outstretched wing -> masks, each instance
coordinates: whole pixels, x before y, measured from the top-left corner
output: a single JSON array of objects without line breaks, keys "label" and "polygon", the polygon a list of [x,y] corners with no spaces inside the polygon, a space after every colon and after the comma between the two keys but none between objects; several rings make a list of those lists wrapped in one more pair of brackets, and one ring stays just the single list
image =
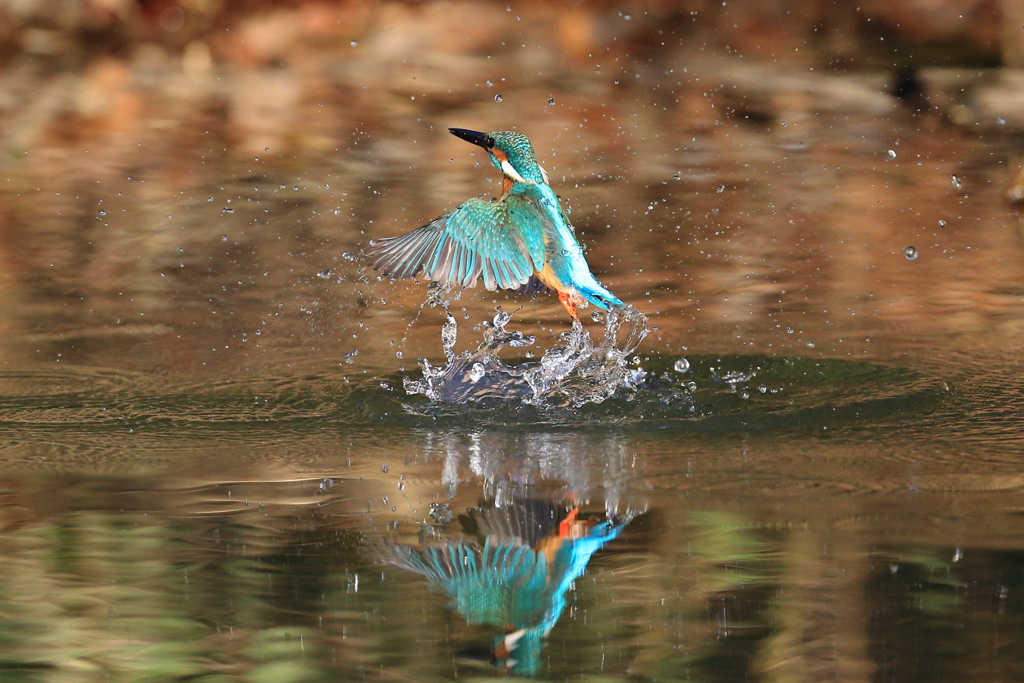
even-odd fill
[{"label": "outstretched wing", "polygon": [[525,626],[534,617],[548,578],[546,562],[532,548],[488,538],[482,547],[474,543],[458,543],[430,546],[422,550],[399,544],[385,544],[376,550],[375,554],[378,561],[424,576],[448,594],[460,614],[470,623],[487,623],[500,626],[508,625]]},{"label": "outstretched wing", "polygon": [[529,284],[535,271],[542,269],[544,260],[543,235],[526,235],[512,219],[505,205],[472,198],[452,211],[405,235],[375,241],[369,252],[370,266],[392,277],[406,279],[419,276],[442,284],[463,287],[475,286],[481,278],[487,290],[517,289]]}]

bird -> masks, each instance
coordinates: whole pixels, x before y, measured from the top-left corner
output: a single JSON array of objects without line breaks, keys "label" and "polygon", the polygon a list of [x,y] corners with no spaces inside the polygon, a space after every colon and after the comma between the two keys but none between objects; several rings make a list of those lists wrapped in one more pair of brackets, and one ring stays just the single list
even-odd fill
[{"label": "bird", "polygon": [[587,303],[603,309],[624,304],[594,277],[570,222],[549,182],[549,176],[539,164],[529,139],[521,133],[512,131],[481,132],[450,127],[450,133],[485,150],[494,166],[503,174],[501,196],[489,202],[475,197],[408,234],[373,241],[367,254],[370,267],[396,279],[422,278],[445,285],[469,289],[481,282],[488,291],[514,290],[527,295],[553,290],[573,321],[579,322],[577,307]]},{"label": "bird", "polygon": [[495,506],[473,509],[458,518],[465,531],[473,535],[472,540],[432,545],[421,550],[407,545],[390,543],[376,549],[377,561],[423,576],[450,596],[453,606],[467,622],[489,624],[503,628],[503,633],[493,639],[488,658],[497,666],[526,676],[537,672],[545,638],[559,618],[566,605],[565,593],[585,569],[592,555],[618,535],[629,520],[613,519],[602,522],[580,518],[577,506],[568,511],[550,500],[517,500],[504,509]]}]

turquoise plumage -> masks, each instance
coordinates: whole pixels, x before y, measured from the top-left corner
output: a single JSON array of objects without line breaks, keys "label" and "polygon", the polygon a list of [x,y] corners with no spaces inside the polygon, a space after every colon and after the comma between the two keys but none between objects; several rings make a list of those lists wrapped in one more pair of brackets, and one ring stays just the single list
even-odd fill
[{"label": "turquoise plumage", "polygon": [[449,595],[454,609],[469,623],[494,625],[505,629],[506,633],[496,638],[491,653],[495,663],[521,674],[532,675],[540,668],[540,656],[545,638],[565,609],[567,589],[584,571],[592,555],[620,534],[627,520],[596,524],[577,518],[577,509],[559,514],[538,501],[518,501],[512,507],[479,509],[459,517],[467,531],[476,531],[476,540],[429,546],[421,550],[405,545],[387,544],[377,548],[375,554],[379,561],[422,576]]},{"label": "turquoise plumage", "polygon": [[518,132],[500,131],[487,134],[454,128],[450,132],[485,149],[494,165],[503,173],[503,192],[497,201],[489,202],[474,198],[407,235],[373,241],[369,253],[370,265],[392,277],[403,279],[421,277],[446,285],[467,288],[481,283],[490,291],[504,289],[532,293],[548,288],[554,290],[573,319],[577,319],[576,307],[585,301],[601,308],[622,305],[622,301],[604,287],[593,276],[569,221],[548,181],[546,173],[537,162],[529,140]]}]

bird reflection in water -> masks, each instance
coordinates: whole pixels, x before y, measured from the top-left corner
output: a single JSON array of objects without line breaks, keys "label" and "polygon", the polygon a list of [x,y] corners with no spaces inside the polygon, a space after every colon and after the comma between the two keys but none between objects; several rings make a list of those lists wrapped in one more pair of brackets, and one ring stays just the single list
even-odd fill
[{"label": "bird reflection in water", "polygon": [[521,675],[533,675],[538,671],[545,637],[558,620],[566,605],[566,593],[573,581],[583,573],[593,554],[616,537],[634,516],[629,514],[600,521],[561,501],[524,498],[501,508],[488,503],[459,516],[459,522],[469,539],[432,545],[422,549],[400,544],[384,544],[375,550],[377,561],[427,577],[432,585],[445,591],[451,599],[453,608],[470,624],[487,624],[501,627],[505,632],[495,638],[488,655],[494,665]]}]

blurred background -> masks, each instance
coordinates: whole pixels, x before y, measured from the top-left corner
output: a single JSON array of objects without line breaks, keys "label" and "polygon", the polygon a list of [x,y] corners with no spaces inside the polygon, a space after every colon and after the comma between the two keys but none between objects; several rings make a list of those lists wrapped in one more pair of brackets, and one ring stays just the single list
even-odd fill
[{"label": "blurred background", "polygon": [[[496,192],[497,180],[473,150],[444,132],[451,125],[486,130],[514,128],[529,134],[571,211],[597,273],[650,315],[659,312],[662,348],[790,345],[782,331],[810,309],[850,312],[850,300],[874,300],[897,288],[901,294],[856,327],[859,336],[877,323],[960,329],[987,334],[1019,269],[1019,231],[987,228],[1013,219],[1008,204],[1024,195],[1015,178],[1023,117],[1024,4],[1008,0],[637,2],[188,2],[20,0],[0,4],[0,261],[4,280],[0,321],[10,358],[84,361],[95,339],[122,346],[164,368],[245,364],[242,342],[277,326],[276,343],[340,354],[362,351],[358,363],[382,363],[382,346],[336,345],[366,330],[348,330],[358,317],[394,345],[420,333],[399,308],[422,301],[418,287],[390,289],[361,275],[358,262],[367,240],[413,229],[469,196]],[[833,350],[849,321],[831,321],[822,333],[799,335]],[[959,275],[940,292],[931,285],[951,266]],[[539,301],[540,320],[556,320],[555,309]],[[979,212],[979,221],[962,218],[965,201]],[[908,247],[921,256],[911,268],[902,257]],[[38,341],[59,343],[65,348],[39,350]],[[202,351],[213,338],[220,352]],[[29,333],[31,349],[15,342]]]}]

